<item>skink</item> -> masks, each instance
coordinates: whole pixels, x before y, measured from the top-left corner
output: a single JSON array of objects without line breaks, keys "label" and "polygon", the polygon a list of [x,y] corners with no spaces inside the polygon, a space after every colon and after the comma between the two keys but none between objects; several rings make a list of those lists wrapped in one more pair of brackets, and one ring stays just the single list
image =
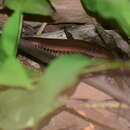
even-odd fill
[{"label": "skink", "polygon": [[[104,48],[97,45],[98,44],[90,43],[81,40],[57,39],[38,38],[36,37],[24,37],[20,40],[19,49],[21,50],[29,55],[34,57],[35,58],[39,60],[43,63],[48,63],[57,56],[59,56],[67,54],[77,53],[93,57],[102,58],[109,58],[113,57],[111,53],[109,51]],[[1,35],[1,30],[0,33]]]},{"label": "skink", "polygon": [[64,40],[58,39],[47,39],[43,38],[29,37],[25,37],[27,38],[23,38],[20,42],[19,49],[28,54],[36,58],[42,62],[44,63],[48,63],[53,59],[58,56],[65,55],[63,54],[79,53],[84,55],[96,57],[101,58],[108,58],[112,57],[111,53],[107,50],[101,47],[94,44],[85,42],[86,41],[74,40],[68,40],[62,39]]}]

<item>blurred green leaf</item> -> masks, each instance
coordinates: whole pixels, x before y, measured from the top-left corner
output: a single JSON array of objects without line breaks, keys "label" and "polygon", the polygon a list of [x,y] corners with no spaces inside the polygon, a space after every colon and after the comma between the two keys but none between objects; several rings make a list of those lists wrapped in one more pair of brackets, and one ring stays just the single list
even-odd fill
[{"label": "blurred green leaf", "polygon": [[19,10],[24,13],[38,14],[43,15],[51,15],[53,12],[54,11],[49,1],[47,0],[5,0],[4,5],[11,9],[15,10]]},{"label": "blurred green leaf", "polygon": [[48,68],[42,77],[40,82],[38,86],[32,91],[28,91],[17,89],[10,89],[4,92],[1,92],[0,97],[0,128],[2,128],[8,130],[17,130],[28,127],[32,127],[34,126],[35,128],[42,119],[44,117],[50,112],[51,112],[60,105],[56,100],[57,96],[64,90],[73,86],[77,80],[79,76],[83,71],[84,67],[93,63],[93,60],[90,59],[80,55],[71,55],[69,56],[64,56],[60,58],[55,59],[49,66]]},{"label": "blurred green leaf", "polygon": [[122,60],[118,60],[114,59],[115,60],[109,59],[105,60],[101,60],[97,61],[98,62],[94,65],[96,66],[91,66],[87,67],[84,71],[84,75],[85,74],[93,72],[98,72],[106,70],[116,69],[123,68],[130,68],[130,61],[123,61],[122,63]]},{"label": "blurred green leaf", "polygon": [[8,57],[16,57],[17,49],[21,33],[22,21],[22,15],[20,11],[15,11],[12,16],[10,16],[7,22],[4,26],[1,38],[1,47],[4,52],[5,52]]},{"label": "blurred green leaf", "polygon": [[128,36],[130,36],[130,12],[129,14],[130,10],[130,1],[128,0],[81,0],[85,8],[88,9],[93,12],[100,14],[102,17],[107,18],[111,18],[117,21],[117,22]]},{"label": "blurred green leaf", "polygon": [[[70,87],[70,86],[74,85],[78,78],[79,74],[83,73],[84,67],[88,66],[87,65],[93,64],[97,61],[95,60],[93,60],[85,56],[79,55],[73,54],[75,55],[67,55],[62,58],[62,57],[58,59],[55,60],[55,62],[52,62],[54,63],[50,65],[48,69],[45,73],[44,79],[42,79],[41,85],[43,84],[48,87],[45,88],[49,90],[45,90],[47,95],[47,91],[51,92],[53,95],[53,92],[57,93],[66,86],[66,87]],[[52,78],[51,82],[48,82],[50,78],[51,80]],[[57,88],[56,90],[54,86],[58,87]]]},{"label": "blurred green leaf", "polygon": [[3,85],[11,87],[22,87],[26,88],[31,87],[31,84],[29,78],[28,78],[26,73],[25,72],[25,71],[22,66],[16,58],[7,58],[5,62],[1,65],[0,70],[0,85]]},{"label": "blurred green leaf", "polygon": [[[0,85],[4,85],[14,87],[30,87],[31,85],[30,81],[27,76],[25,72],[25,71],[22,66],[16,58],[17,48],[19,41],[21,32],[22,22],[22,15],[20,11],[16,11],[16,13],[15,11],[11,17],[10,16],[7,22],[4,26],[2,35],[0,40],[2,53],[0,55],[1,68],[0,69]],[[5,54],[5,56],[2,55]]]}]

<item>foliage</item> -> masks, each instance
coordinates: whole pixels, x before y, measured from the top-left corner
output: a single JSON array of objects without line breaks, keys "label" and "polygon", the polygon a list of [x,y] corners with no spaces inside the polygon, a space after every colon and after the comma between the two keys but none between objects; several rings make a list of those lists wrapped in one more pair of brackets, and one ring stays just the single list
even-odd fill
[{"label": "foliage", "polygon": [[[37,129],[39,123],[42,119],[45,116],[49,113],[53,111],[58,107],[61,106],[56,100],[60,93],[68,88],[73,87],[77,82],[79,78],[80,74],[99,71],[100,70],[109,69],[114,67],[118,67],[125,66],[116,62],[112,62],[113,64],[106,61],[101,61],[85,57],[85,56],[74,54],[76,55],[68,55],[55,59],[49,66],[45,73],[39,73],[31,69],[24,67],[19,62],[16,58],[16,56],[18,45],[20,39],[23,19],[23,13],[28,13],[44,15],[51,15],[54,10],[52,6],[48,0],[5,0],[4,5],[9,8],[14,10],[13,14],[10,17],[4,27],[2,35],[0,38],[0,45],[1,43],[0,49],[1,53],[0,54],[0,62],[1,66],[0,71],[0,84],[8,86],[10,88],[5,91],[1,91],[0,96],[0,128],[8,130],[16,130],[25,128],[30,127]],[[99,65],[96,69],[93,65],[88,72],[87,66],[94,64],[96,64],[99,63]],[[38,84],[33,84],[33,81],[38,77]],[[105,64],[100,67],[102,63],[106,63],[106,67]]]},{"label": "foliage", "polygon": [[[0,54],[1,59],[0,60],[1,65],[0,72],[0,83],[3,85],[9,86],[7,85],[14,86],[18,86],[27,87],[31,86],[31,85],[24,70],[17,60],[16,58],[17,48],[19,41],[21,32],[22,20],[22,13],[21,15],[20,11],[16,11],[8,20],[4,27],[2,36],[1,37],[1,46],[0,46],[3,53]],[[15,79],[17,76],[17,80]],[[14,28],[15,26],[15,30]],[[3,58],[4,57],[6,58]]]},{"label": "foliage", "polygon": [[[1,72],[0,79],[0,84],[3,85],[7,86],[9,85],[15,87],[17,86],[26,87],[32,86],[31,85],[30,81],[25,72],[25,71],[16,59],[16,55],[19,41],[21,35],[21,31],[23,19],[23,14],[21,13],[29,13],[46,15],[50,15],[53,11],[53,9],[50,3],[46,0],[37,0],[39,1],[31,0],[25,0],[27,1],[21,0],[5,0],[4,3],[4,5],[10,8],[15,10],[13,14],[8,20],[4,27],[2,35],[0,38],[1,44],[0,49],[2,53],[0,55],[0,62],[1,66],[0,71]],[[12,76],[11,75],[17,76],[17,80]]]},{"label": "foliage", "polygon": [[15,10],[19,10],[24,13],[38,14],[43,15],[51,15],[54,10],[53,9],[51,5],[48,0],[36,0],[38,1],[34,0],[5,0],[4,5],[11,9]]},{"label": "foliage", "polygon": [[130,12],[129,14],[130,10],[130,1],[128,0],[81,0],[85,8],[88,9],[93,12],[96,13],[100,14],[102,17],[107,18],[111,18],[117,21],[117,22],[121,27],[127,35],[128,36],[130,37]]},{"label": "foliage", "polygon": [[94,61],[83,56],[77,55],[73,55],[69,56],[65,56],[61,58],[57,59],[49,66],[47,70],[41,78],[41,79],[39,83],[34,89],[35,90],[28,90],[10,89],[1,93],[0,96],[0,118],[1,122],[0,123],[0,127],[5,129],[8,130],[15,130],[23,128],[35,126],[36,128],[37,123],[46,115],[53,110],[59,106],[58,102],[56,102],[56,97],[64,90],[68,87],[73,86],[75,83],[79,75],[85,66],[94,63]]},{"label": "foliage", "polygon": [[[1,45],[0,47],[1,51],[0,58],[1,67],[0,72],[0,84],[5,85],[9,87],[22,87],[26,88],[31,86],[31,89],[10,88],[0,93],[0,115],[1,119],[0,128],[8,130],[16,130],[28,127],[34,127],[36,128],[39,122],[43,117],[56,108],[61,105],[54,101],[58,95],[64,90],[69,87],[74,85],[78,76],[83,68],[88,65],[93,63],[92,60],[83,56],[76,55],[68,56],[63,57],[56,60],[50,66],[43,76],[43,74],[38,74],[35,71],[27,69],[25,70],[16,58],[17,49],[20,38],[23,18],[23,12],[30,13],[26,11],[26,6],[23,6],[22,3],[14,0],[10,1],[6,0],[4,4],[12,9],[14,8],[14,3],[18,6],[5,25],[3,31],[0,41]],[[30,81],[29,74],[26,72],[30,72],[34,74],[32,75],[37,75],[39,79],[39,83],[36,85],[32,84],[32,78]],[[35,7],[29,10],[33,13],[39,13]],[[50,6],[44,5],[49,11]],[[50,14],[50,12],[45,12],[45,14]],[[29,0],[30,4],[31,6],[31,0]],[[33,5],[34,1],[32,0]],[[73,66],[75,63],[75,67]],[[41,0],[37,1],[38,2]]]}]

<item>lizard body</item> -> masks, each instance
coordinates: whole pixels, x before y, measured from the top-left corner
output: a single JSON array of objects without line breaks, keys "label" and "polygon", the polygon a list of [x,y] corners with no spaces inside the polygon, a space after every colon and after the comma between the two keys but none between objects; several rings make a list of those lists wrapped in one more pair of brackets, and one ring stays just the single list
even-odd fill
[{"label": "lizard body", "polygon": [[93,45],[84,41],[77,40],[73,40],[57,39],[51,39],[39,38],[27,37],[23,39],[22,39],[20,44],[19,47],[21,50],[38,59],[43,62],[49,63],[52,59],[58,56],[60,56],[66,54],[70,54],[77,53],[85,55],[90,56],[101,58],[112,57],[112,55],[105,49],[97,45]]}]

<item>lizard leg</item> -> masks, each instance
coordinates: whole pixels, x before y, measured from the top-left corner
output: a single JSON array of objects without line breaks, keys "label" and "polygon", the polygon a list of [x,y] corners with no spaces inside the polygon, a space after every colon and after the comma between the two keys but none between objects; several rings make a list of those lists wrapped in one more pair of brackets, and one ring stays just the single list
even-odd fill
[{"label": "lizard leg", "polygon": [[104,47],[107,47],[107,49],[113,49],[117,48],[116,42],[112,35],[106,32],[103,27],[99,24],[98,23],[95,27],[97,32],[101,38],[104,42]]},{"label": "lizard leg", "polygon": [[98,23],[95,27],[97,32],[103,41],[104,41],[102,46],[104,46],[104,48],[105,48],[110,51],[111,51],[112,54],[114,58],[121,59],[122,59],[123,55],[124,57],[124,52],[118,47],[116,41],[113,36],[114,35],[112,35],[105,31],[103,27],[99,24]]}]

